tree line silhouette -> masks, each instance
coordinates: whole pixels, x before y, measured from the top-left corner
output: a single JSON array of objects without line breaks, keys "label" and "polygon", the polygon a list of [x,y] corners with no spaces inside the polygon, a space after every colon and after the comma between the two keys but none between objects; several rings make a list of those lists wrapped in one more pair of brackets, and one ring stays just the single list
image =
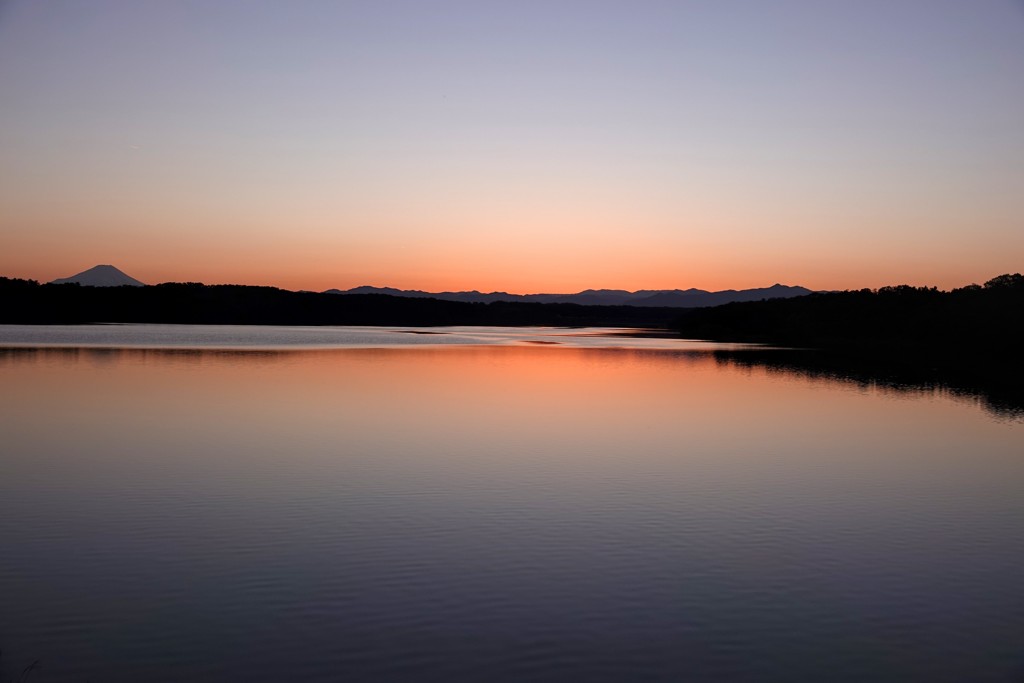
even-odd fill
[{"label": "tree line silhouette", "polygon": [[513,302],[476,303],[372,294],[333,294],[288,291],[271,287],[172,283],[141,287],[91,287],[72,284],[40,284],[36,281],[0,277],[0,323],[32,324],[121,322],[134,323],[316,325],[511,325],[661,327],[689,338],[856,351],[884,351],[971,350],[1000,355],[1017,355],[1024,346],[1024,275],[1003,274],[984,283],[941,292],[933,287],[898,286],[836,292],[819,292],[800,297],[736,303],[701,309]]},{"label": "tree line silhouette", "polygon": [[382,325],[427,326],[433,325],[670,327],[679,309],[514,302],[475,303],[371,294],[338,294],[289,291],[271,287],[236,285],[206,285],[198,283],[170,283],[141,287],[92,287],[73,284],[40,284],[36,281],[0,277],[0,324],[72,324],[110,322],[133,323],[308,325]]}]

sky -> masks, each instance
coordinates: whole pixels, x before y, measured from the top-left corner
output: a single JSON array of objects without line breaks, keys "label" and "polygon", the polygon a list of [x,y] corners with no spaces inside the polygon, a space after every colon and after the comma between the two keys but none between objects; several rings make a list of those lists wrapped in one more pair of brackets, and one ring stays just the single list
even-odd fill
[{"label": "sky", "polygon": [[207,1],[0,0],[0,275],[46,281],[110,262],[143,282],[185,281],[255,284],[314,290],[371,285],[430,290],[569,292],[585,289],[749,288],[781,283],[825,290],[908,284],[948,288],[1024,270],[1024,0],[526,0]]}]

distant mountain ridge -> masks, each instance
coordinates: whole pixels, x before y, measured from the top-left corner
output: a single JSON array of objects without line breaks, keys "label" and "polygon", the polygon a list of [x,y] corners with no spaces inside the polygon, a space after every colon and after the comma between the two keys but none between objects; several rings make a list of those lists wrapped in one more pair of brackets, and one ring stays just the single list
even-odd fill
[{"label": "distant mountain ridge", "polygon": [[[701,308],[729,303],[791,298],[809,294],[813,291],[800,286],[790,286],[777,283],[769,287],[738,290],[707,291],[695,288],[686,289],[629,291],[613,289],[589,289],[572,294],[545,293],[520,295],[503,292],[458,291],[430,292],[419,290],[404,290],[388,287],[359,286],[348,290],[329,289],[322,293],[349,295],[372,294],[411,298],[424,298],[471,303],[517,302],[522,303],[573,304],[603,306],[623,306],[686,308]],[[50,284],[75,284],[94,287],[111,287],[126,286],[142,287],[147,285],[111,265],[98,265],[72,276],[53,280]]]},{"label": "distant mountain ridge", "polygon": [[99,265],[69,277],[54,280],[49,284],[76,284],[84,286],[105,287],[130,286],[142,287],[146,284],[132,277],[111,265]]},{"label": "distant mountain ridge", "polygon": [[632,292],[626,290],[590,289],[573,294],[530,294],[522,295],[499,292],[482,293],[478,291],[442,292],[435,293],[418,290],[403,290],[387,287],[361,286],[347,290],[329,289],[324,292],[330,294],[380,294],[416,298],[430,298],[452,301],[487,303],[500,301],[507,302],[566,303],[589,305],[619,305],[653,307],[699,308],[735,302],[759,301],[763,299],[790,298],[809,294],[813,291],[800,286],[789,286],[776,283],[770,287],[739,290],[710,291],[693,288],[685,290],[640,290]]}]

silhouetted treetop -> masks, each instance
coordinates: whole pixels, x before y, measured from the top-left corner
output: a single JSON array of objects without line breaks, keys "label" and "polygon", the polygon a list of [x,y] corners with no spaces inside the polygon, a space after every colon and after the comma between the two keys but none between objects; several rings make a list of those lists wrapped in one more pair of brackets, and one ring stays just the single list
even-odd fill
[{"label": "silhouetted treetop", "polygon": [[1024,277],[1019,273],[1013,274],[1004,274],[991,279],[984,284],[985,289],[995,289],[999,288],[1014,289],[1019,289],[1024,288]]}]

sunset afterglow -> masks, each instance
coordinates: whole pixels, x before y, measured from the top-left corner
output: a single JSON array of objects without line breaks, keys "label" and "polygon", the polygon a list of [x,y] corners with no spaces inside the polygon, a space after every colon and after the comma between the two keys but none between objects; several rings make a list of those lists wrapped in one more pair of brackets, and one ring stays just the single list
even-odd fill
[{"label": "sunset afterglow", "polygon": [[3,93],[0,161],[0,275],[49,281],[107,262],[148,283],[175,281],[257,284],[311,290],[369,285],[428,290],[571,292],[586,289],[752,288],[779,282],[819,289],[861,288],[903,283],[951,288],[1022,269],[1024,256],[1024,8],[1013,0],[864,2],[463,2],[145,3],[106,0],[86,3],[10,2],[0,7],[0,87]]}]

